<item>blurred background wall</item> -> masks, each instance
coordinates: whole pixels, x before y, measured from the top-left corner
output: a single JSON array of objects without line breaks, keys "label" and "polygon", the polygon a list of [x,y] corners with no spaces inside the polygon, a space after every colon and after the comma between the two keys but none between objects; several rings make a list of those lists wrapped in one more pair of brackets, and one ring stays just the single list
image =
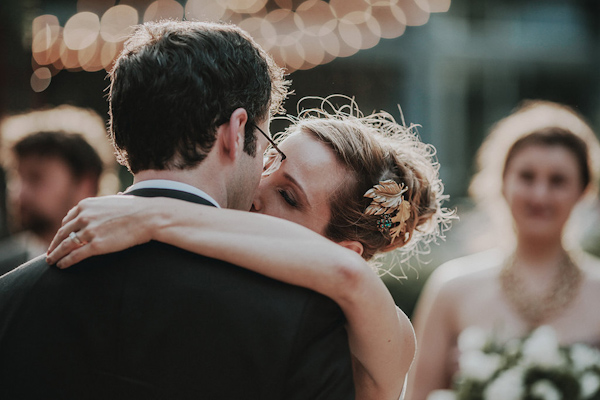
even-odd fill
[{"label": "blurred background wall", "polygon": [[[473,169],[474,155],[493,122],[506,115],[523,99],[540,98],[568,104],[581,112],[598,132],[600,125],[600,3],[596,0],[436,0],[394,0],[388,1],[334,0],[326,1],[265,0],[256,2],[256,10],[223,15],[223,19],[251,27],[265,17],[285,31],[270,39],[267,33],[260,39],[272,45],[278,61],[288,64],[295,94],[286,103],[287,111],[294,113],[299,99],[307,95],[325,96],[335,93],[353,96],[364,112],[385,110],[400,120],[399,105],[407,122],[421,125],[419,131],[423,140],[437,146],[442,176],[451,199],[450,204],[466,215],[471,207],[466,191]],[[153,3],[155,8],[177,3],[176,12],[188,12],[191,8],[185,1],[107,0],[1,0],[0,5],[0,117],[34,108],[65,103],[92,108],[105,116],[107,112],[106,89],[108,84],[105,68],[88,68],[91,72],[76,65],[70,68],[48,64],[46,75],[33,73],[43,66],[43,59],[33,57],[36,18],[45,15],[55,16],[59,27],[64,27],[76,13],[94,11],[100,16],[112,7],[128,5],[138,10],[137,19],[141,22]],[[327,53],[309,56],[308,49],[305,61],[285,58],[284,41],[294,36],[298,27],[291,23],[289,12],[313,13],[311,23],[313,29],[322,31],[327,25],[324,8],[313,8],[328,5],[339,12],[347,12],[347,36],[340,35],[338,56]],[[471,251],[461,240],[464,231],[470,229],[467,218],[456,223],[447,240],[435,248],[430,256],[423,257],[428,263],[408,272],[409,281],[386,280],[398,302],[410,313],[417,294],[428,273],[443,261]],[[380,35],[362,36],[362,44],[352,47],[351,36],[370,22],[350,12],[375,9],[385,3],[395,12],[380,12]],[[243,0],[196,2],[196,8],[227,4],[240,8]],[[43,38],[49,47],[54,28],[46,26]],[[275,16],[269,13],[279,9],[288,10]],[[123,174],[123,184],[127,185],[127,174]],[[251,16],[257,20],[241,22]]]}]

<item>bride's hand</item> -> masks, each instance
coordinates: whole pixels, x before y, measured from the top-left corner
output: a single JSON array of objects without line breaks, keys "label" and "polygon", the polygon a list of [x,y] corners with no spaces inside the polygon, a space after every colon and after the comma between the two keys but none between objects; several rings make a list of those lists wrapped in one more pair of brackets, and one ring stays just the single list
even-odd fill
[{"label": "bride's hand", "polygon": [[62,226],[58,231],[52,241],[47,253],[47,263],[51,265],[56,263],[59,268],[63,269],[91,256],[119,251],[152,240],[152,234],[149,223],[150,208],[146,207],[153,199],[122,195],[109,196],[85,199],[69,211],[62,222]]}]

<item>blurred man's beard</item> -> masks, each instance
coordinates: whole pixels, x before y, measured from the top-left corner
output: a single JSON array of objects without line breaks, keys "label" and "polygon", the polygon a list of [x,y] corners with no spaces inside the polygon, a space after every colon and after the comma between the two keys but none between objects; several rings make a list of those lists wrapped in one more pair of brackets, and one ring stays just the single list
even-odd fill
[{"label": "blurred man's beard", "polygon": [[39,236],[47,235],[51,231],[55,230],[54,224],[52,220],[46,217],[35,212],[21,212],[20,223],[22,230],[30,231]]}]

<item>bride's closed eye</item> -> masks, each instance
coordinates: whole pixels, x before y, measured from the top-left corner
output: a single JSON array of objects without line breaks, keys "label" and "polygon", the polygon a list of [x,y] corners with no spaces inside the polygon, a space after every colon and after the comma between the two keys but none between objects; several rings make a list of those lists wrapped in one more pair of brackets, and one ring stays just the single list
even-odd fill
[{"label": "bride's closed eye", "polygon": [[278,191],[280,195],[284,200],[287,203],[292,207],[297,208],[299,208],[299,204],[297,200],[288,191],[281,189],[278,190]]}]

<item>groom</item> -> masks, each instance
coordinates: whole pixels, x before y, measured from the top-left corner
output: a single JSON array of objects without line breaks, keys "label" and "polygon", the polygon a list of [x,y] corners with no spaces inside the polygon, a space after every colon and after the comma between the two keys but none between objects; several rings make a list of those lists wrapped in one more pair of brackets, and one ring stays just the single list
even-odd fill
[{"label": "groom", "polygon": [[[120,252],[91,258],[67,270],[58,270],[39,258],[0,278],[0,391],[2,398],[37,399],[351,399],[354,395],[350,357],[342,312],[332,301],[312,291],[287,285],[238,267],[155,241]],[[287,90],[280,71],[269,56],[242,31],[232,26],[208,23],[171,21],[141,25],[128,41],[111,74],[110,98],[110,131],[120,161],[134,173],[134,184],[128,193],[143,196],[165,196],[211,206],[248,210],[262,170],[262,154],[269,142],[256,129],[268,130],[270,112],[278,108]]]}]

